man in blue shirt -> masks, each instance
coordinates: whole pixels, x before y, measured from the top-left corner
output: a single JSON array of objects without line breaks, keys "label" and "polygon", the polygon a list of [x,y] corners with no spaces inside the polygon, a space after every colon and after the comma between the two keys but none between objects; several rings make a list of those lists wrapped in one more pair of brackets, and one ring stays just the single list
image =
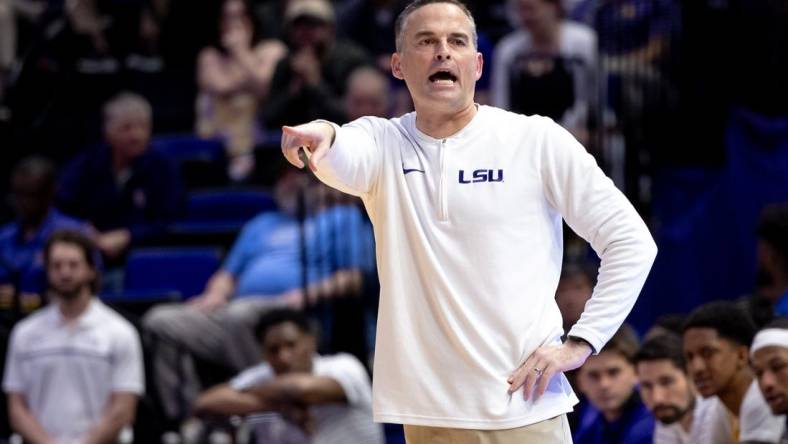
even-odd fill
[{"label": "man in blue shirt", "polygon": [[639,346],[636,334],[632,328],[625,324],[602,349],[598,355],[589,357],[585,364],[579,369],[578,380],[580,390],[587,398],[589,403],[581,413],[578,430],[574,434],[575,444],[651,444],[655,424],[654,419],[640,399],[637,389],[637,378],[633,359]]},{"label": "man in blue shirt", "polygon": [[122,93],[109,101],[104,108],[104,129],[106,144],[86,151],[76,157],[62,172],[56,198],[57,206],[67,214],[88,220],[99,232],[96,241],[101,251],[108,260],[113,261],[120,259],[130,246],[154,238],[164,232],[166,225],[176,218],[183,207],[183,187],[177,165],[164,155],[149,147],[151,132],[151,106],[145,99],[135,94]]},{"label": "man in blue shirt", "polygon": [[[275,189],[278,211],[262,213],[245,225],[220,269],[210,279],[203,293],[191,299],[187,305],[172,304],[155,307],[143,319],[144,328],[159,340],[152,358],[160,395],[166,415],[173,420],[183,419],[189,412],[185,410],[202,390],[189,356],[194,356],[238,372],[259,362],[259,345],[252,332],[260,316],[272,308],[285,305],[299,307],[336,296],[359,294],[363,276],[374,268],[374,248],[370,228],[358,206],[303,173],[287,169]],[[302,224],[298,217],[298,197],[303,192],[306,213]],[[181,386],[182,393],[177,396],[172,387]]]},{"label": "man in blue shirt", "polygon": [[29,157],[20,161],[11,173],[11,197],[16,220],[0,228],[0,307],[9,308],[13,303],[13,295],[19,293],[22,311],[28,311],[38,307],[41,303],[41,296],[45,287],[42,252],[46,241],[51,233],[59,229],[76,229],[87,232],[88,228],[87,224],[64,215],[52,206],[55,184],[55,166],[48,160],[41,157]]}]

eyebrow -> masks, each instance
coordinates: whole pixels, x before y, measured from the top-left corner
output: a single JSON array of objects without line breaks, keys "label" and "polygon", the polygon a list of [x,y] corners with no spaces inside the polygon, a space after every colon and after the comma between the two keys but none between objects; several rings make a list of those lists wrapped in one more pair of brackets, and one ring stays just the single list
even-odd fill
[{"label": "eyebrow", "polygon": [[[414,38],[418,40],[423,37],[435,37],[436,33],[429,31],[420,31],[415,34]],[[459,32],[453,32],[449,34],[449,38],[459,38],[467,41],[471,38],[465,33]]]}]

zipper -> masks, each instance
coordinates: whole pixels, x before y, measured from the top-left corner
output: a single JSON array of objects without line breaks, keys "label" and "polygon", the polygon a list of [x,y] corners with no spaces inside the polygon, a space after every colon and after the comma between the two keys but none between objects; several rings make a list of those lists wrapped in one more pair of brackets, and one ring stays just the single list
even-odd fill
[{"label": "zipper", "polygon": [[439,148],[440,168],[439,184],[438,201],[439,221],[448,221],[447,196],[447,187],[445,159],[446,143],[446,139],[443,139],[440,144]]}]

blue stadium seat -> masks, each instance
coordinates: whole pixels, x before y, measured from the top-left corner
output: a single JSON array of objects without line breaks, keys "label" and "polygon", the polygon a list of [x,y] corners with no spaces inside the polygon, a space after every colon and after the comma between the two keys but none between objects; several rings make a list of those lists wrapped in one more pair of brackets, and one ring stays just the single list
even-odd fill
[{"label": "blue stadium seat", "polygon": [[220,250],[213,248],[152,248],[150,249],[136,249],[131,251],[128,257],[125,269],[124,286],[124,294],[134,295],[145,294],[170,294],[177,291],[183,298],[188,298],[201,293],[210,277],[219,268],[221,257]]},{"label": "blue stadium seat", "polygon": [[209,232],[237,231],[248,221],[260,213],[276,209],[276,203],[270,194],[255,190],[217,190],[190,193],[187,200],[187,208],[185,217],[172,226],[172,230],[179,233],[188,232],[204,233]]},{"label": "blue stadium seat", "polygon": [[224,158],[224,146],[222,141],[218,139],[202,139],[192,135],[184,134],[158,135],[151,140],[151,146],[155,149],[164,153],[174,160],[182,162],[188,160],[199,160],[209,162],[219,161]]}]

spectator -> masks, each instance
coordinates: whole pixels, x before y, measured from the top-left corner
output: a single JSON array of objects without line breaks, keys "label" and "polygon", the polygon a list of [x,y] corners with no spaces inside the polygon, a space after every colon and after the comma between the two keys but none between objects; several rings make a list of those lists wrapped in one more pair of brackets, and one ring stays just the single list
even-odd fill
[{"label": "spectator", "polygon": [[[774,415],[788,415],[788,318],[779,318],[774,320],[756,335],[750,350],[752,366],[756,376],[760,389],[767,401]],[[779,442],[783,444],[788,443],[788,429]]]},{"label": "spectator", "polygon": [[686,314],[674,313],[670,313],[659,316],[652,325],[646,332],[644,336],[644,342],[654,337],[669,334],[681,336],[683,332],[683,325],[686,319]]},{"label": "spectator", "polygon": [[364,116],[389,117],[391,109],[389,85],[387,80],[379,70],[371,67],[361,67],[354,70],[348,78],[344,100],[344,104],[348,121],[352,121]]},{"label": "spectator", "polygon": [[601,350],[598,355],[591,356],[579,370],[578,377],[580,391],[585,395],[590,403],[582,413],[574,439],[577,444],[651,444],[655,421],[641,401],[636,389],[637,381],[633,359],[638,347],[638,339],[633,329],[625,324]]},{"label": "spectator", "polygon": [[[316,339],[306,319],[301,313],[291,310],[275,310],[264,315],[256,332],[261,344],[264,362],[246,370],[227,383],[212,388],[202,394],[196,402],[194,410],[199,415],[247,415],[254,428],[258,443],[289,443],[293,442],[383,444],[382,428],[372,420],[372,395],[369,377],[363,365],[353,355],[341,354],[326,356],[316,354]],[[275,417],[255,418],[254,413],[277,412]]]},{"label": "spectator", "polygon": [[344,93],[346,79],[353,69],[368,62],[367,57],[363,50],[354,44],[336,39],[335,19],[333,6],[326,0],[290,0],[285,13],[288,42],[291,52],[276,68],[272,82],[271,94],[264,113],[264,119],[267,127],[278,129],[281,125],[322,118],[343,121],[347,120],[340,100]]},{"label": "spectator", "polygon": [[167,224],[175,219],[182,207],[182,186],[178,169],[171,160],[149,147],[151,132],[151,107],[143,97],[129,93],[121,93],[109,101],[104,108],[104,131],[107,143],[78,155],[63,171],[56,198],[57,206],[68,214],[88,220],[98,230],[97,243],[102,253],[111,261],[117,261],[130,247],[155,238],[163,233]]},{"label": "spectator", "polygon": [[688,371],[699,393],[705,398],[715,397],[726,409],[713,408],[697,423],[700,427],[696,433],[699,441],[704,443],[763,442],[776,442],[783,433],[785,426],[783,419],[772,414],[754,378],[748,363],[748,349],[755,333],[754,323],[745,312],[732,302],[720,301],[706,304],[696,309],[690,314],[683,327],[683,347]]},{"label": "spectator", "polygon": [[261,130],[256,123],[258,107],[268,96],[270,84],[276,64],[285,56],[287,49],[283,43],[277,40],[255,41],[255,32],[246,3],[241,0],[224,0],[220,22],[220,42],[217,46],[203,49],[199,56],[197,75],[200,90],[197,100],[197,133],[202,137],[210,138],[219,136],[224,139],[230,161],[229,176],[235,180],[243,180],[252,172],[254,165],[253,149],[261,140]]},{"label": "spectator", "polygon": [[757,246],[759,291],[763,297],[772,302],[774,313],[779,316],[788,316],[788,204],[773,205],[763,210],[757,229],[758,242]]},{"label": "spectator", "polygon": [[[298,217],[299,195],[314,196],[327,189],[302,173],[290,170],[278,181],[275,192],[279,211],[264,212],[246,224],[220,269],[211,278],[202,294],[192,299],[189,305],[173,304],[156,307],[145,316],[143,324],[159,341],[153,363],[164,409],[172,420],[183,419],[184,413],[171,388],[179,382],[179,367],[185,358],[178,353],[184,351],[205,361],[228,367],[231,371],[238,372],[257,362],[259,347],[253,335],[254,326],[260,315],[275,306],[288,305],[302,306],[305,298],[311,303],[335,295],[355,294],[360,290],[361,274],[372,269],[372,243],[370,231],[357,207],[352,204],[322,205],[332,200],[324,199],[306,202],[306,208],[311,210],[303,222],[303,241]],[[183,398],[190,403],[199,391],[200,380],[195,373],[183,374]],[[309,186],[312,191],[302,191]]]},{"label": "spectator", "polygon": [[644,403],[656,418],[654,434],[654,444],[702,444],[701,440],[692,434],[693,427],[710,408],[718,408],[719,403],[703,399],[698,396],[686,372],[681,337],[673,333],[665,332],[646,340],[636,354],[634,360],[640,385],[640,390]]},{"label": "spectator", "polygon": [[394,21],[404,5],[402,0],[349,0],[338,12],[338,22],[341,35],[363,46],[366,51],[375,59],[375,66],[384,71],[389,71],[391,55],[395,50],[394,43],[391,37],[394,33]]},{"label": "spectator", "polygon": [[588,141],[588,119],[596,89],[593,73],[596,65],[596,35],[590,27],[563,19],[563,11],[560,0],[510,0],[510,5],[518,21],[519,29],[503,38],[495,48],[492,70],[492,105],[525,114],[538,114],[550,117],[569,130],[585,145]]},{"label": "spectator", "polygon": [[585,307],[586,302],[591,298],[594,286],[596,282],[595,275],[588,269],[582,265],[571,263],[562,265],[561,274],[556,291],[556,302],[562,315],[564,332],[569,332],[571,328],[579,319]]},{"label": "spectator", "polygon": [[143,366],[139,336],[133,326],[95,298],[99,280],[94,247],[88,237],[73,231],[58,231],[49,238],[43,253],[53,303],[17,324],[12,333],[7,356],[3,387],[8,397],[8,409],[12,428],[28,442],[43,443],[105,443],[118,441],[122,429],[131,425],[134,419],[138,398],[143,392]]},{"label": "spectator", "polygon": [[21,160],[15,167],[11,175],[11,199],[15,212],[16,220],[0,228],[0,304],[8,308],[14,295],[19,294],[23,311],[29,311],[41,306],[41,296],[45,287],[42,252],[46,241],[53,232],[59,229],[75,229],[88,232],[87,224],[64,215],[52,206],[55,189],[55,167],[48,159],[34,156]]}]

